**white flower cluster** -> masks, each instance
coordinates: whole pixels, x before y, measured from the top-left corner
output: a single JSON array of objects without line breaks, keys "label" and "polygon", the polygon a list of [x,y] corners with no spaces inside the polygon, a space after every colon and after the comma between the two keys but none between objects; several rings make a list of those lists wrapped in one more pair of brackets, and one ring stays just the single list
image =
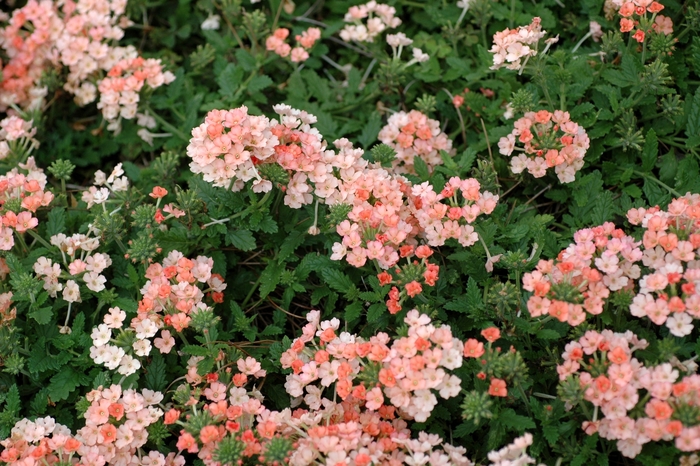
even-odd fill
[{"label": "white flower cluster", "polygon": [[[124,174],[121,162],[115,166],[109,177],[99,169],[95,173],[95,185],[82,193],[82,200],[87,203],[89,208],[97,204],[104,204],[108,199],[111,192],[117,192],[126,191],[129,186],[129,180]],[[104,186],[98,189],[97,186]]]},{"label": "white flower cluster", "polygon": [[[379,4],[373,0],[363,5],[350,7],[344,18],[345,22],[354,23],[346,25],[344,29],[340,31],[340,36],[344,41],[373,42],[375,37],[382,33],[384,30],[398,27],[401,23],[401,19],[394,16],[396,12],[395,8],[385,4]],[[367,17],[366,24],[361,21]]]}]

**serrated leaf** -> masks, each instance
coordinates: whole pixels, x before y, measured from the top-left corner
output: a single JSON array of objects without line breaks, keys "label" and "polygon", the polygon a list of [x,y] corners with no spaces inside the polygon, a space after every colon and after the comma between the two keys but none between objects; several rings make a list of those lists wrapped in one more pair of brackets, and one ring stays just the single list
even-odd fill
[{"label": "serrated leaf", "polygon": [[236,230],[228,229],[226,236],[226,240],[227,244],[230,244],[242,251],[250,251],[256,248],[256,242],[255,238],[250,230]]},{"label": "serrated leaf", "polygon": [[39,325],[44,325],[50,322],[53,315],[52,308],[51,306],[41,307],[32,304],[32,307],[28,314],[28,316],[34,319]]},{"label": "serrated leaf", "polygon": [[145,369],[146,372],[144,377],[145,387],[151,390],[163,392],[167,386],[166,369],[167,367],[164,359],[159,351],[155,351],[150,364]]},{"label": "serrated leaf", "polygon": [[422,181],[426,181],[429,179],[430,175],[429,169],[427,165],[423,159],[419,156],[415,156],[413,160],[414,167],[416,174],[420,177]]},{"label": "serrated leaf", "polygon": [[692,101],[689,107],[686,124],[686,134],[693,140],[688,142],[688,146],[691,147],[697,146],[700,142],[700,138],[698,137],[700,134],[700,87],[697,88]]},{"label": "serrated leaf", "polygon": [[381,122],[381,115],[376,111],[371,113],[369,118],[362,131],[362,132],[358,138],[358,141],[365,150],[373,143],[377,140],[378,134],[382,127]]},{"label": "serrated leaf", "polygon": [[367,317],[367,321],[371,323],[379,320],[387,311],[386,305],[383,303],[375,303],[370,306],[368,310]]},{"label": "serrated leaf", "polygon": [[536,335],[538,339],[551,340],[556,340],[561,339],[561,335],[559,333],[552,329],[542,329],[538,331],[537,331]]},{"label": "serrated leaf", "polygon": [[253,78],[248,85],[248,92],[253,93],[258,92],[268,87],[274,83],[270,77],[266,75],[261,75]]},{"label": "serrated leaf", "polygon": [[221,94],[228,97],[233,97],[241,82],[244,72],[243,68],[231,63],[229,63],[223,71],[219,75],[217,78],[217,82],[220,88]]},{"label": "serrated leaf", "polygon": [[283,261],[293,253],[296,249],[299,246],[303,243],[306,237],[305,233],[300,231],[295,230],[288,234],[282,243],[279,250],[278,255],[279,260]]},{"label": "serrated leaf", "polygon": [[601,191],[595,199],[591,215],[592,222],[596,225],[600,225],[612,219],[615,212],[613,201],[613,197],[610,191]]},{"label": "serrated leaf", "polygon": [[462,154],[459,161],[459,165],[462,171],[465,171],[470,169],[476,159],[477,152],[472,148],[467,148]]},{"label": "serrated leaf", "polygon": [[66,365],[61,368],[60,372],[52,377],[48,386],[48,392],[50,399],[54,402],[64,400],[68,398],[71,392],[75,390],[80,384],[79,382],[80,378],[78,373],[73,370],[70,366]]},{"label": "serrated leaf", "polygon": [[642,163],[642,170],[646,172],[651,171],[654,167],[658,158],[658,138],[654,129],[650,129],[647,133],[641,155]]},{"label": "serrated leaf", "polygon": [[259,289],[260,297],[263,298],[267,297],[276,288],[279,283],[281,274],[285,267],[274,260],[273,262],[269,263],[262,273],[260,279],[260,285]]},{"label": "serrated leaf", "polygon": [[559,438],[560,434],[558,426],[554,425],[547,425],[542,428],[543,435],[551,446],[555,444]]},{"label": "serrated leaf", "polygon": [[498,419],[499,423],[509,430],[515,430],[521,432],[529,429],[533,429],[537,426],[534,421],[528,417],[519,415],[512,409],[506,409],[500,413]]},{"label": "serrated leaf", "polygon": [[205,357],[210,354],[210,350],[201,346],[195,345],[186,345],[180,349],[183,353],[195,356],[200,356]]},{"label": "serrated leaf", "polygon": [[331,288],[339,292],[343,293],[347,293],[355,289],[355,286],[347,275],[335,269],[324,269],[321,271],[321,275],[325,283]]},{"label": "serrated leaf", "polygon": [[252,54],[246,50],[241,48],[238,48],[235,53],[236,59],[238,63],[244,70],[249,72],[255,69],[256,61]]},{"label": "serrated leaf", "polygon": [[357,319],[361,316],[363,310],[363,306],[361,302],[355,301],[347,306],[345,309],[345,313],[344,318],[346,322],[351,322]]},{"label": "serrated leaf", "polygon": [[48,215],[47,226],[47,235],[52,236],[61,233],[65,231],[65,209],[62,207],[51,209]]}]

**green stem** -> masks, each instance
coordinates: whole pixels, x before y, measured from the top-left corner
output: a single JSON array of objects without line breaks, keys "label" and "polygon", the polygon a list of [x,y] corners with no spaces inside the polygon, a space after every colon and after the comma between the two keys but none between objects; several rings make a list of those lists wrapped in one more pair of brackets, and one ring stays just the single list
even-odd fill
[{"label": "green stem", "polygon": [[150,112],[153,117],[165,128],[173,134],[177,136],[184,141],[189,141],[190,139],[186,134],[179,129],[168,122],[149,107],[146,107]]},{"label": "green stem", "polygon": [[670,193],[679,198],[683,196],[677,191],[659,180],[653,176],[650,175],[639,171],[634,171],[634,173],[644,178],[652,181],[656,183],[660,186],[664,188]]},{"label": "green stem", "polygon": [[27,230],[30,235],[31,235],[38,241],[47,248],[50,249],[52,248],[52,245],[50,244],[34,231],[32,230]]},{"label": "green stem", "polygon": [[241,85],[235,93],[232,99],[235,103],[240,96],[247,88],[247,87],[255,76],[257,75],[258,71],[258,69],[254,69],[251,73]]}]

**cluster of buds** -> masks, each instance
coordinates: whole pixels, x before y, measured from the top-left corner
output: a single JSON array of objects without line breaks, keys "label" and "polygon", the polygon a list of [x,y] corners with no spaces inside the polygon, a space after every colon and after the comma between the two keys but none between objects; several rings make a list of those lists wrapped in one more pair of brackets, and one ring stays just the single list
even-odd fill
[{"label": "cluster of buds", "polygon": [[39,142],[33,137],[36,133],[36,129],[33,125],[33,121],[27,121],[17,116],[13,115],[7,117],[0,121],[0,160],[6,159],[9,155],[13,154],[23,161],[34,149],[39,148]]},{"label": "cluster of buds", "polygon": [[389,117],[387,124],[378,134],[378,139],[383,143],[393,148],[396,152],[396,158],[392,163],[393,173],[406,173],[415,174],[414,163],[414,157],[420,157],[431,172],[435,166],[443,164],[440,152],[445,151],[451,156],[455,154],[452,148],[452,141],[445,133],[441,131],[439,122],[416,110],[407,113],[403,111],[395,113]]},{"label": "cluster of buds", "polygon": [[[539,40],[545,36],[546,32],[541,29],[541,19],[536,16],[528,26],[522,26],[515,29],[506,29],[493,35],[493,45],[489,52],[493,53],[493,66],[489,69],[496,70],[504,66],[508,69],[513,70],[522,70],[530,57],[538,55],[537,47]],[[524,57],[525,61],[521,62]]]},{"label": "cluster of buds", "polygon": [[[344,18],[346,23],[354,23],[346,25],[340,32],[340,36],[344,41],[373,42],[375,38],[385,30],[396,28],[402,23],[401,19],[395,16],[396,12],[395,8],[385,4],[378,3],[374,0],[364,4],[350,7]],[[366,25],[361,21],[366,19]]]},{"label": "cluster of buds", "polygon": [[54,197],[51,192],[45,191],[47,179],[43,171],[36,166],[33,157],[29,157],[26,163],[20,163],[19,168],[14,168],[4,175],[0,175],[0,250],[11,250],[15,243],[14,233],[21,234],[38,226],[38,219],[33,215],[39,207],[48,206]]},{"label": "cluster of buds", "polygon": [[296,35],[295,38],[298,45],[293,48],[285,41],[289,35],[289,30],[285,28],[279,28],[273,32],[273,34],[266,39],[266,49],[273,52],[283,58],[289,56],[291,61],[295,63],[303,62],[310,57],[308,52],[321,37],[321,32],[319,28],[314,27],[310,27],[300,35]]},{"label": "cluster of buds", "polygon": [[[693,374],[681,378],[679,372],[669,363],[648,367],[632,356],[636,350],[646,348],[649,344],[629,331],[623,334],[605,330],[601,332],[588,331],[581,338],[566,345],[563,355],[564,363],[557,367],[561,382],[560,391],[567,402],[590,402],[594,407],[593,419],[583,422],[582,428],[589,436],[597,432],[603,438],[617,441],[618,450],[626,457],[634,458],[640,453],[644,443],[675,440],[675,447],[684,452],[700,451],[700,428],[697,424],[697,407],[700,400],[700,376]],[[598,420],[599,409],[604,417]]]},{"label": "cluster of buds", "polygon": [[19,420],[11,430],[10,437],[0,441],[4,449],[0,454],[0,464],[11,466],[20,466],[40,464],[73,464],[73,458],[80,456],[78,451],[83,448],[83,444],[71,435],[70,429],[65,426],[55,422],[54,418],[48,417],[38,418],[33,421],[26,419]]},{"label": "cluster of buds", "polygon": [[[568,112],[559,111],[551,112],[544,110],[536,112],[529,112],[515,122],[513,131],[507,136],[501,138],[498,144],[500,153],[508,157],[516,150],[522,152],[511,159],[511,171],[517,175],[526,169],[536,178],[544,177],[548,168],[554,168],[560,182],[567,183],[574,181],[575,175],[583,166],[583,158],[590,145],[590,140],[583,127],[572,121]],[[524,144],[522,148],[516,146],[516,142]]]},{"label": "cluster of buds", "polygon": [[[645,41],[646,34],[650,33],[652,29],[658,33],[662,33],[669,36],[673,31],[673,24],[672,19],[662,15],[656,15],[665,8],[661,3],[650,0],[635,0],[625,2],[621,5],[618,12],[622,17],[620,20],[620,31],[624,33],[630,32],[637,28],[632,36],[637,42],[641,43]],[[651,18],[647,18],[647,13],[651,13]]]}]

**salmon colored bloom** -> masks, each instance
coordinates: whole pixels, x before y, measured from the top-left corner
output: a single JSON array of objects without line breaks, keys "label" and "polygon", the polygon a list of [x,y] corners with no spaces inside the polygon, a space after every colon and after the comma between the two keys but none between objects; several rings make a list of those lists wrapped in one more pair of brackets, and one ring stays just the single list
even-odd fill
[{"label": "salmon colored bloom", "polygon": [[481,331],[481,335],[488,341],[492,343],[499,339],[500,337],[500,331],[498,328],[494,327],[490,327]]},{"label": "salmon colored bloom", "polygon": [[507,392],[506,383],[503,379],[493,378],[491,381],[488,391],[489,395],[493,396],[502,397],[507,397]]}]

